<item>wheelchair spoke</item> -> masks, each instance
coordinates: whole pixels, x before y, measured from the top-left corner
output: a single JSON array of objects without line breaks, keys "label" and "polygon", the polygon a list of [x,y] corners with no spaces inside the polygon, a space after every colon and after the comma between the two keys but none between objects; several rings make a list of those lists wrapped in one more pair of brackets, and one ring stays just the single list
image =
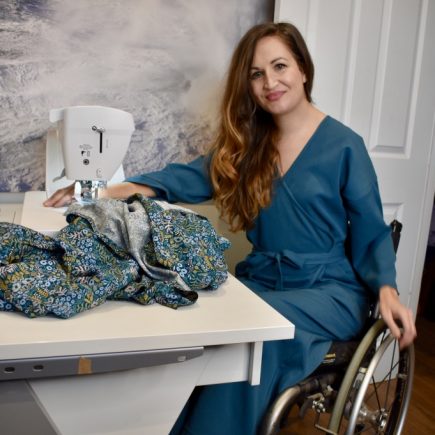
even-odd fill
[{"label": "wheelchair spoke", "polygon": [[[390,386],[394,380],[390,377],[387,382],[386,380],[389,376],[388,374],[380,381],[376,383],[373,375],[370,380],[372,381],[371,386],[373,391],[367,394],[365,398],[365,402],[368,403],[375,395],[375,401],[376,399],[378,409],[382,408],[381,404],[382,400],[380,399],[380,395],[377,391],[386,384],[387,391],[385,395],[385,400],[383,404],[383,408],[387,410],[387,402],[390,392]],[[398,365],[396,363],[393,369]]]},{"label": "wheelchair spoke", "polygon": [[381,407],[381,404],[379,398],[377,384],[376,384],[374,376],[372,376],[372,383],[374,392],[366,398],[369,399],[374,395],[376,396],[376,398],[378,409],[382,408]]},{"label": "wheelchair spoke", "polygon": [[[386,400],[389,395],[389,390],[391,382],[391,378],[393,371],[395,368],[399,363],[399,361],[398,361],[393,365],[394,360],[394,356],[396,353],[397,340],[394,340],[393,349],[393,356],[391,360],[391,364],[389,374],[390,375],[389,378],[387,387]],[[386,407],[387,406],[386,402],[385,400],[384,407]]]}]

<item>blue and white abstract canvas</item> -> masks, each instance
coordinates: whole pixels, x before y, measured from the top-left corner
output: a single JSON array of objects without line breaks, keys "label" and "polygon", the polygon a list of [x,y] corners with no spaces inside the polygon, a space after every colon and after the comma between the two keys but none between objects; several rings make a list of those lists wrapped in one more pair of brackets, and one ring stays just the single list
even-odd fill
[{"label": "blue and white abstract canvas", "polygon": [[101,105],[123,109],[133,114],[136,128],[124,165],[127,176],[160,168],[167,163],[188,161],[205,149],[215,126],[219,96],[232,50],[243,33],[255,23],[272,19],[273,0],[8,0],[0,0],[0,191],[13,192],[45,189],[45,145],[47,130],[50,126],[48,115],[49,109],[77,105]]}]

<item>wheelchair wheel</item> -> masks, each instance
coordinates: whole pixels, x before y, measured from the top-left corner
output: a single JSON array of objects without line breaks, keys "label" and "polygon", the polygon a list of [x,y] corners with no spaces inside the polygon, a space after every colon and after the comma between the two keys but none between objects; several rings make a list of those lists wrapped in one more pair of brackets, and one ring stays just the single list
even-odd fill
[{"label": "wheelchair wheel", "polygon": [[406,349],[399,350],[397,341],[390,334],[384,322],[380,319],[372,327],[363,339],[352,360],[339,391],[335,405],[331,416],[328,433],[343,433],[343,428],[346,435],[355,433],[401,435],[410,399],[414,368],[414,350],[412,345]]}]

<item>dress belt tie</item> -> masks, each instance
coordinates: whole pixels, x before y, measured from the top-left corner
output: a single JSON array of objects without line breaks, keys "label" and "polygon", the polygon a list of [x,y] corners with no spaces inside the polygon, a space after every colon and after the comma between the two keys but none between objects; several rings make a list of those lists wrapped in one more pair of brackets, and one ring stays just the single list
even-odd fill
[{"label": "dress belt tie", "polygon": [[289,266],[296,272],[303,273],[303,269],[307,266],[316,265],[320,266],[310,273],[307,269],[307,274],[311,274],[307,278],[306,286],[311,286],[323,273],[325,265],[334,263],[342,260],[346,258],[344,250],[344,245],[341,243],[334,246],[329,252],[317,253],[300,253],[286,249],[279,252],[263,251],[253,251],[247,258],[245,263],[247,267],[247,275],[248,279],[252,279],[253,275],[257,275],[262,270],[272,265],[277,265],[278,278],[275,283],[275,290],[282,290],[284,287],[284,276],[282,268],[283,265]]}]

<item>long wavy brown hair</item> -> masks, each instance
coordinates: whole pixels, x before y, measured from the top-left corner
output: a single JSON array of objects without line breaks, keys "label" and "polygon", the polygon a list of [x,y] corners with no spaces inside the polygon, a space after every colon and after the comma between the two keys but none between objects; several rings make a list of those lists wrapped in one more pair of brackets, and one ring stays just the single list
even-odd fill
[{"label": "long wavy brown hair", "polygon": [[257,25],[250,29],[240,41],[233,54],[230,64],[220,110],[220,121],[215,140],[210,151],[210,174],[214,192],[214,199],[224,219],[230,224],[230,228],[234,231],[251,229],[261,209],[268,206],[271,202],[273,181],[277,175],[278,152],[275,145],[278,132],[271,115],[256,104],[250,90],[249,75],[257,42],[267,36],[278,36],[289,48],[306,78],[304,86],[306,98],[310,103],[314,72],[314,66],[303,37],[295,26],[289,23],[267,23]]}]

